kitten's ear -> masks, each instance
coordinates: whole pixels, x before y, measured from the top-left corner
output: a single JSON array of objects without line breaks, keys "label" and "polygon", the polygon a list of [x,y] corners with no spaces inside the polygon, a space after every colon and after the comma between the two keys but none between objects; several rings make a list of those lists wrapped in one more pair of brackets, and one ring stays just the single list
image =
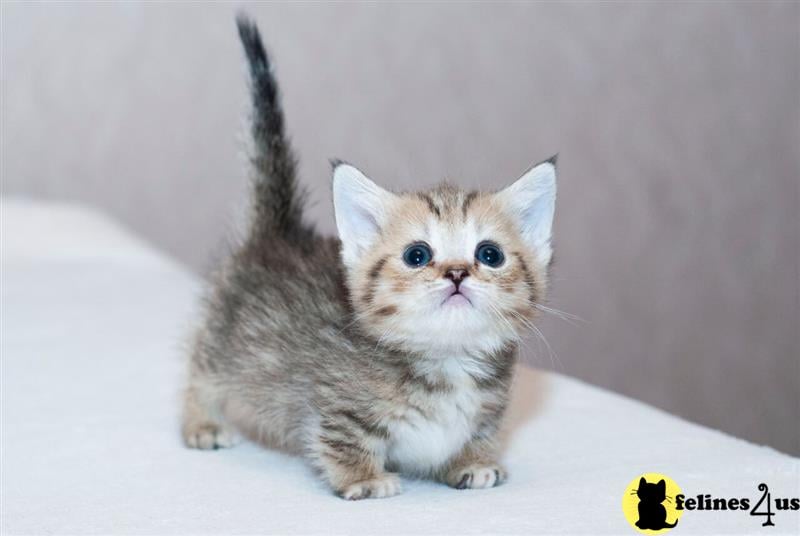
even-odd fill
[{"label": "kitten's ear", "polygon": [[342,244],[342,258],[346,267],[352,268],[366,249],[370,247],[384,224],[389,205],[396,195],[379,187],[354,166],[341,162],[333,162],[333,197],[336,223]]},{"label": "kitten's ear", "polygon": [[517,219],[520,225],[523,237],[536,256],[542,266],[548,266],[552,257],[551,237],[556,195],[556,156],[534,166],[515,182],[497,194]]},{"label": "kitten's ear", "polygon": [[657,484],[658,491],[665,492],[666,488],[666,484],[664,479],[661,479]]},{"label": "kitten's ear", "polygon": [[647,483],[644,477],[642,477],[644,476],[640,477],[639,486],[640,488],[647,484]]}]

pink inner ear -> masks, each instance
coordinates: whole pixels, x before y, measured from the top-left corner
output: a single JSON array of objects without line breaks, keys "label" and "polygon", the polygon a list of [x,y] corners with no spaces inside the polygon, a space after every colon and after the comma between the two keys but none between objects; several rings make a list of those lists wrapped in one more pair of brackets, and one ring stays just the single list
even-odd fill
[{"label": "pink inner ear", "polygon": [[499,193],[512,213],[518,220],[524,238],[532,250],[536,252],[543,264],[549,263],[551,252],[550,244],[556,194],[556,174],[554,165],[550,162],[545,162],[532,168],[513,184]]},{"label": "pink inner ear", "polygon": [[378,186],[356,168],[347,164],[340,164],[334,170],[334,204],[337,226],[343,246],[342,253],[346,265],[355,262],[357,255],[368,247],[380,230],[380,217],[385,212],[384,202],[391,194]]}]

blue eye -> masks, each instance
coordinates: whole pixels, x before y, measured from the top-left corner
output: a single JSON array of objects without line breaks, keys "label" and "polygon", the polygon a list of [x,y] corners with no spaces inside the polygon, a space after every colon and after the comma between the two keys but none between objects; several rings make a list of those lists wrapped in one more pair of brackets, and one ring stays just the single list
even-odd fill
[{"label": "blue eye", "polygon": [[504,256],[499,246],[492,243],[482,243],[477,247],[475,256],[478,261],[490,267],[498,267],[504,262]]},{"label": "blue eye", "polygon": [[418,243],[407,247],[403,255],[404,262],[408,265],[416,268],[425,266],[432,260],[432,253],[430,249],[427,245]]}]

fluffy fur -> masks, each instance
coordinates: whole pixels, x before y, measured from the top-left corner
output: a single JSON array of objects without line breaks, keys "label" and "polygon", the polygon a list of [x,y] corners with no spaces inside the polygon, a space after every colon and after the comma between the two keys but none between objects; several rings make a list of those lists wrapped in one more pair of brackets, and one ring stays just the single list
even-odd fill
[{"label": "fluffy fur", "polygon": [[[182,431],[187,446],[205,449],[230,446],[239,433],[270,446],[305,456],[337,494],[347,499],[390,496],[400,491],[399,473],[437,479],[457,488],[487,488],[503,483],[507,474],[499,463],[495,437],[504,412],[520,334],[529,328],[546,290],[555,190],[555,160],[540,163],[509,187],[497,193],[465,192],[445,183],[426,193],[392,193],[378,186],[354,166],[334,161],[333,193],[340,240],[320,236],[303,219],[303,197],[295,182],[295,161],[285,134],[276,81],[254,23],[240,16],[238,28],[250,66],[253,107],[253,218],[248,236],[218,271],[192,346]],[[423,244],[431,253],[430,263],[411,267],[403,254],[413,244]],[[502,251],[504,261],[495,267],[480,261],[475,251],[486,242]]]}]

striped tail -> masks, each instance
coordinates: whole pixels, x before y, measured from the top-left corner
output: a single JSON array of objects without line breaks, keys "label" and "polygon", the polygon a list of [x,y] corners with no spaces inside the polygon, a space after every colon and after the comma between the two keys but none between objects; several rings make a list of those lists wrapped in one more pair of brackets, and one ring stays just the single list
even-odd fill
[{"label": "striped tail", "polygon": [[281,107],[279,91],[270,61],[255,23],[244,14],[239,14],[236,21],[240,38],[249,64],[252,105],[251,134],[254,142],[254,151],[251,158],[253,167],[254,213],[249,240],[250,245],[257,247],[265,242],[276,237],[302,242],[313,236],[313,228],[303,223],[303,210],[305,194],[296,183],[296,161],[289,141],[285,133],[283,112]]}]

